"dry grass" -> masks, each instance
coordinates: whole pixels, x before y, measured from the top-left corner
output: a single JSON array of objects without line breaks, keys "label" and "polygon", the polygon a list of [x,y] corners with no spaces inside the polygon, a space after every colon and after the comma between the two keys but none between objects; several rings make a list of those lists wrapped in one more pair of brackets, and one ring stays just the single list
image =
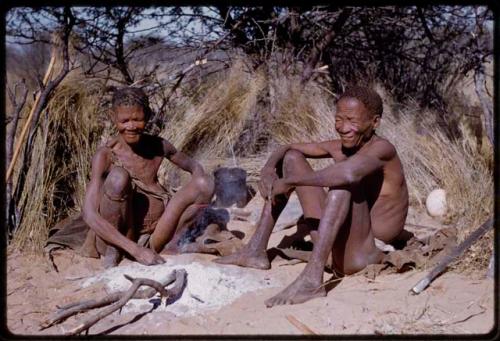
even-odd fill
[{"label": "dry grass", "polygon": [[[426,195],[435,188],[444,188],[447,194],[448,212],[443,219],[443,223],[452,224],[458,228],[459,232],[458,239],[463,240],[493,214],[493,203],[494,193],[492,164],[493,154],[492,146],[484,140],[482,149],[478,148],[476,139],[466,124],[462,121],[458,127],[463,137],[457,141],[453,141],[444,134],[433,119],[434,115],[428,112],[420,116],[429,118],[419,122],[421,134],[417,133],[414,111],[419,109],[413,106],[401,109],[397,119],[395,113],[388,112],[383,119],[380,130],[380,134],[388,138],[396,147],[404,167],[410,195],[410,204],[424,211]],[[467,254],[457,266],[462,269],[486,268],[493,246],[493,234],[489,233],[470,249]]]},{"label": "dry grass", "polygon": [[[334,109],[332,96],[314,81],[305,88],[300,88],[299,77],[279,75],[269,71],[268,66],[253,70],[248,69],[244,60],[237,60],[229,70],[203,82],[186,96],[177,96],[164,131],[160,133],[179,149],[196,158],[210,171],[221,165],[238,165],[247,170],[251,182],[256,181],[268,154],[277,144],[331,139],[336,137],[333,127]],[[423,210],[426,195],[434,188],[441,187],[447,191],[450,210],[445,222],[459,226],[461,240],[493,213],[492,147],[487,145],[480,151],[466,124],[459,125],[464,138],[453,142],[438,130],[430,112],[420,116],[430,118],[420,123],[419,134],[416,128],[415,113],[420,110],[417,105],[409,105],[391,113],[391,97],[384,93],[385,111],[379,133],[395,144],[404,167],[410,192],[411,204]],[[20,247],[31,245],[38,247],[43,244],[48,229],[58,215],[52,203],[59,193],[56,185],[74,179],[69,191],[76,206],[81,204],[90,168],[90,159],[103,133],[104,116],[98,102],[98,84],[73,81],[62,85],[51,103],[48,116],[43,121],[36,148],[34,165],[41,165],[32,167],[24,199],[26,203],[25,217],[13,243]],[[490,235],[475,246],[462,263],[466,267],[485,267],[492,248],[492,239]],[[160,170],[160,181],[172,175],[173,167],[165,161]],[[79,150],[63,159],[57,157],[55,150],[65,144],[67,150]],[[328,162],[314,161],[315,168],[324,166]],[[63,215],[74,208],[58,207]]]},{"label": "dry grass", "polygon": [[102,130],[97,119],[97,100],[98,84],[68,79],[58,89],[41,120],[39,129],[34,147],[32,165],[29,170],[21,201],[24,211],[23,219],[14,236],[12,243],[14,247],[32,251],[39,251],[45,242],[49,228],[59,219],[79,208],[82,204],[89,171],[90,160],[96,149]]}]

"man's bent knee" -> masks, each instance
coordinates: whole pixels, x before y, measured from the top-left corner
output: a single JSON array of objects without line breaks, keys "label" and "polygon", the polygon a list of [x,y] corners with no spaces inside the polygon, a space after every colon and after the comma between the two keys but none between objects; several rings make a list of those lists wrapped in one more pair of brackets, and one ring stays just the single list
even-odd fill
[{"label": "man's bent knee", "polygon": [[283,158],[283,160],[285,168],[295,164],[299,161],[301,161],[305,160],[305,156],[300,152],[296,150],[291,149],[286,152]]},{"label": "man's bent knee", "polygon": [[214,181],[210,176],[206,175],[207,176],[203,176],[197,177],[193,179],[193,183],[200,195],[209,199],[211,198],[214,192]]},{"label": "man's bent knee", "polygon": [[104,184],[104,192],[110,199],[114,200],[118,200],[123,199],[127,196],[131,189],[131,181],[129,173],[124,169],[120,167],[114,167],[110,172],[107,177]]}]

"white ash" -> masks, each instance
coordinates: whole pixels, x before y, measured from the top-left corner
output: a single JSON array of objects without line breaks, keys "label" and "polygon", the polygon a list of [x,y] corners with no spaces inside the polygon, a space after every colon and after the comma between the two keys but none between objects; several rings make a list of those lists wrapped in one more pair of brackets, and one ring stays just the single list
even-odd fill
[{"label": "white ash", "polygon": [[[165,264],[153,266],[145,266],[138,263],[115,267],[82,281],[82,286],[86,287],[97,282],[105,283],[110,292],[127,290],[132,283],[125,279],[124,274],[134,277],[148,278],[160,281],[175,269],[185,268],[187,274],[187,284],[180,298],[176,301],[166,306],[164,300],[154,311],[167,311],[179,315],[194,315],[209,310],[215,310],[223,306],[230,304],[245,293],[267,288],[282,286],[281,282],[274,280],[264,271],[228,266],[205,264],[194,262],[189,264],[175,265]],[[131,299],[124,308],[122,312],[143,312],[149,310],[153,305],[152,301],[158,301],[158,295],[149,299]]]}]

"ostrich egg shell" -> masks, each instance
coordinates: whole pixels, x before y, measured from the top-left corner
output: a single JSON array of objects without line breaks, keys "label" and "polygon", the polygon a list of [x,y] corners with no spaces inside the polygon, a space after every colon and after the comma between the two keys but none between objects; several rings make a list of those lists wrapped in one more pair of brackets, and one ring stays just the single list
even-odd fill
[{"label": "ostrich egg shell", "polygon": [[446,193],[444,189],[436,189],[431,191],[428,196],[426,200],[426,204],[427,212],[433,217],[439,217],[445,215],[447,210],[446,197]]}]

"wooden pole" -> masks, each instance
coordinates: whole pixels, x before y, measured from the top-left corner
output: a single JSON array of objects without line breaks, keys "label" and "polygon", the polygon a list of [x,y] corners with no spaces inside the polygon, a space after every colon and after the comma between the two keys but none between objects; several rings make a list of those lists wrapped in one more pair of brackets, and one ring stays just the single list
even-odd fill
[{"label": "wooden pole", "polygon": [[[39,102],[42,90],[41,88],[35,98],[33,105],[19,137],[14,153],[7,171],[6,176],[6,183],[12,174],[15,163],[19,155],[20,150],[22,146],[24,138],[27,132],[31,122],[33,116],[35,112]],[[43,85],[45,86],[49,80],[53,70],[55,62],[55,55],[57,54],[53,50],[51,57],[51,59],[43,80]]]}]

